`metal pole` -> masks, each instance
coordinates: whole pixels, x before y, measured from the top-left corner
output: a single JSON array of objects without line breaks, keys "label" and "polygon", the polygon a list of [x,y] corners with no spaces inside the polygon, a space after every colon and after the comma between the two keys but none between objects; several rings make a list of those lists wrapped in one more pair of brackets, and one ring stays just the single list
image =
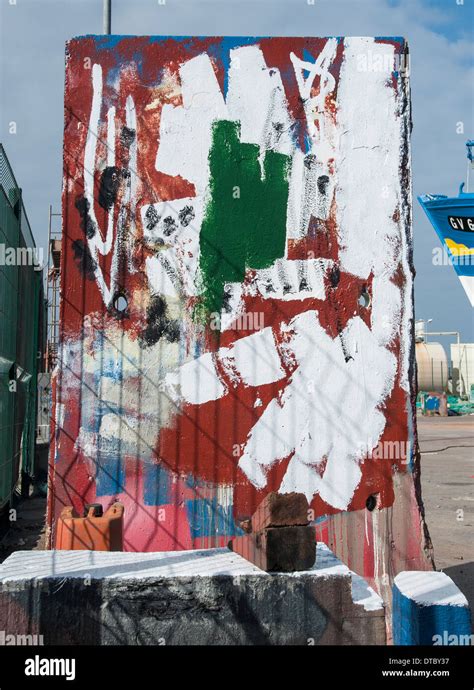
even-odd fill
[{"label": "metal pole", "polygon": [[111,35],[111,0],[103,0],[103,33],[107,35]]},{"label": "metal pole", "polygon": [[48,223],[48,256],[45,279],[46,283],[45,290],[47,306],[46,311],[46,329],[47,339],[45,351],[45,356],[44,369],[46,372],[50,371],[49,363],[49,357],[51,337],[51,327],[50,320],[51,316],[50,311],[50,281],[51,251],[52,216],[53,214],[51,203],[49,206]]},{"label": "metal pole", "polygon": [[425,332],[425,335],[429,335],[448,336],[456,336],[458,347],[460,344],[460,332],[456,331],[445,331],[447,332],[440,331],[436,332],[433,331],[429,332]]}]

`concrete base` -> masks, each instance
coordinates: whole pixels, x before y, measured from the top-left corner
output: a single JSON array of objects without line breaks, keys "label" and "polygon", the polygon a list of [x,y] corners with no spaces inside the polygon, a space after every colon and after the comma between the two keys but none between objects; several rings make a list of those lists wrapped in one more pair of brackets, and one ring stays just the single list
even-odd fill
[{"label": "concrete base", "polygon": [[395,577],[393,587],[393,640],[396,645],[470,645],[474,643],[470,622],[470,612],[467,600],[451,579],[443,572],[408,571],[400,573]]},{"label": "concrete base", "polygon": [[385,644],[385,614],[382,600],[364,581],[340,562],[324,544],[317,543],[316,565],[310,570],[294,573],[266,573],[226,548],[195,551],[148,553],[129,553],[69,551],[15,552],[0,567],[0,627],[8,634],[42,634],[45,644],[142,645],[248,645],[259,644],[282,645],[362,645]]}]

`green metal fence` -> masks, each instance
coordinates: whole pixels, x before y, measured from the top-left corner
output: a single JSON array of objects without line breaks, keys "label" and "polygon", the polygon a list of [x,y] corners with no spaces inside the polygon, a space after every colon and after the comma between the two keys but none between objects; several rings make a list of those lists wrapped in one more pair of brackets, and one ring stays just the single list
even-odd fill
[{"label": "green metal fence", "polygon": [[22,473],[27,476],[34,475],[36,409],[39,338],[38,322],[42,297],[42,274],[33,264],[35,245],[32,233],[22,200],[21,190],[18,186],[2,145],[0,145],[0,511],[10,502],[13,491]]}]

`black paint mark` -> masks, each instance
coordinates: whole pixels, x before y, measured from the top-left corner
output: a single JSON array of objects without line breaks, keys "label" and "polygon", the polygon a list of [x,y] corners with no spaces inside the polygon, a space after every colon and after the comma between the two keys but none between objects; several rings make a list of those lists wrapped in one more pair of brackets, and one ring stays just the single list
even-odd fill
[{"label": "black paint mark", "polygon": [[163,234],[167,237],[177,230],[177,225],[175,220],[170,216],[169,216],[163,219],[164,230],[163,228]]},{"label": "black paint mark", "polygon": [[101,178],[98,198],[100,206],[106,210],[110,210],[116,201],[120,184],[121,172],[118,167],[113,166],[106,167],[102,174]]},{"label": "black paint mark", "polygon": [[310,170],[316,162],[316,156],[313,154],[309,154],[305,156],[304,160],[304,164],[307,169]]},{"label": "black paint mark", "polygon": [[322,175],[318,177],[317,184],[318,190],[320,194],[326,196],[327,192],[327,188],[329,183],[329,177],[326,175]]},{"label": "black paint mark", "polygon": [[88,247],[84,241],[80,239],[78,239],[72,242],[72,247],[76,264],[80,270],[88,280],[95,280],[95,272],[97,268],[97,263],[92,256]]},{"label": "black paint mark", "polygon": [[304,291],[309,290],[309,286],[307,281],[306,278],[303,277],[300,281],[299,287],[299,291]]},{"label": "black paint mark", "polygon": [[336,325],[339,338],[345,361],[347,363],[351,360],[355,359],[348,353],[343,337],[342,332],[342,326],[338,318],[336,324]]},{"label": "black paint mark", "polygon": [[129,148],[131,144],[134,140],[137,132],[133,129],[126,127],[128,126],[123,126],[120,137],[122,143],[124,147]]},{"label": "black paint mark", "polygon": [[265,289],[267,293],[271,292],[275,293],[275,289],[270,279],[265,284]]},{"label": "black paint mark", "polygon": [[166,329],[166,337],[169,342],[178,342],[180,338],[180,328],[178,320],[172,319],[174,320],[169,320]]},{"label": "black paint mark", "polygon": [[224,290],[222,302],[222,310],[227,313],[231,313],[231,307],[230,302],[232,294],[232,292],[231,288],[225,286]]},{"label": "black paint mark", "polygon": [[275,133],[276,141],[279,142],[283,133],[284,129],[284,127],[283,123],[279,122],[272,122],[272,125],[274,129]]},{"label": "black paint mark", "polygon": [[189,225],[189,223],[193,221],[195,217],[194,210],[192,206],[186,205],[179,213],[179,218],[181,225],[185,227]]},{"label": "black paint mark", "polygon": [[84,233],[87,238],[91,239],[95,236],[96,232],[96,227],[94,221],[91,219],[89,211],[90,211],[90,204],[88,200],[83,196],[78,196],[75,201],[75,205],[80,215],[81,219],[80,226]]},{"label": "black paint mark", "polygon": [[334,266],[331,271],[329,276],[331,288],[336,288],[339,283],[340,279],[340,271],[338,266]]},{"label": "black paint mark", "polygon": [[148,231],[152,231],[156,226],[161,218],[154,207],[154,206],[150,205],[145,213],[146,227]]},{"label": "black paint mark", "polygon": [[167,307],[165,299],[161,296],[157,295],[152,297],[149,305],[147,309],[147,325],[140,337],[140,341],[145,348],[154,345],[164,336],[170,342],[178,342],[180,335],[180,329],[178,320],[170,319],[167,315]]}]

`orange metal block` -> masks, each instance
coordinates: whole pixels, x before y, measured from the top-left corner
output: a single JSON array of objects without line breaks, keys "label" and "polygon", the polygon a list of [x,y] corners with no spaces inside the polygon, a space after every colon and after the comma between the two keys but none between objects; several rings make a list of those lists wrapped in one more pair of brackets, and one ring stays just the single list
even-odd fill
[{"label": "orange metal block", "polygon": [[70,506],[63,508],[57,526],[55,549],[60,550],[82,550],[105,551],[123,551],[123,520],[124,506],[116,501],[103,515],[101,504],[94,504],[86,507],[84,517],[79,517]]}]

